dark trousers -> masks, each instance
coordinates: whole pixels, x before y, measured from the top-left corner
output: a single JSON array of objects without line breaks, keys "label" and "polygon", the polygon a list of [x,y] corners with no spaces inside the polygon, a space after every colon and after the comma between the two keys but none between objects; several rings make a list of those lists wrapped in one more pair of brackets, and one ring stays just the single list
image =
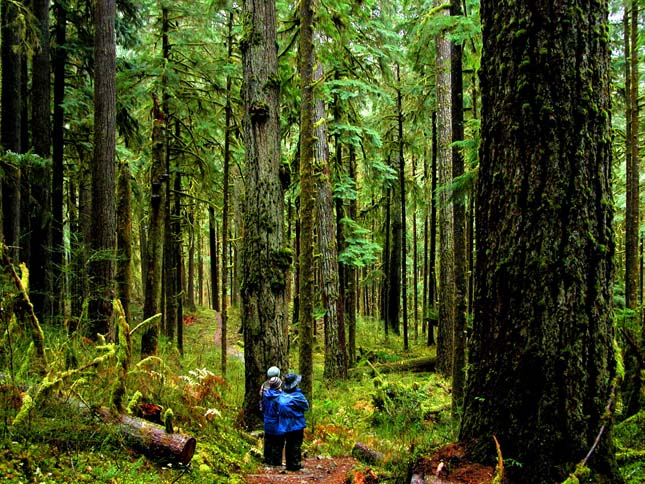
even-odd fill
[{"label": "dark trousers", "polygon": [[294,431],[285,433],[285,447],[286,469],[289,470],[298,470],[302,468],[301,460],[302,456],[301,450],[304,436],[304,429]]},{"label": "dark trousers", "polygon": [[272,435],[264,434],[264,447],[263,451],[264,455],[264,463],[268,465],[278,466],[282,466],[282,457],[285,440],[285,435]]}]

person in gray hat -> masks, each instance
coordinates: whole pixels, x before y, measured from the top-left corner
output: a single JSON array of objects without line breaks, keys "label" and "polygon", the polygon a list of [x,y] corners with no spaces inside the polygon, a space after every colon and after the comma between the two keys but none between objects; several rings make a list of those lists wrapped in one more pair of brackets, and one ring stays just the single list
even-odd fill
[{"label": "person in gray hat", "polygon": [[279,411],[278,398],[281,394],[281,386],[282,382],[279,377],[273,376],[268,381],[268,387],[262,397],[262,403],[264,422],[264,438],[263,455],[265,464],[275,466],[281,466],[285,438],[284,431],[279,426]]},{"label": "person in gray hat", "polygon": [[260,397],[260,402],[259,407],[261,412],[263,411],[262,406],[262,401],[264,394],[270,385],[270,379],[274,377],[280,377],[280,369],[276,366],[271,366],[267,371],[267,380],[261,385],[259,393]]},{"label": "person in gray hat", "polygon": [[302,445],[304,437],[304,429],[306,426],[306,421],[304,413],[309,409],[309,403],[304,395],[298,386],[301,380],[302,376],[291,372],[284,376],[282,387],[282,391],[277,398],[279,417],[278,428],[278,432],[283,433],[285,441],[285,449],[286,469],[290,471],[299,471],[302,467]]}]

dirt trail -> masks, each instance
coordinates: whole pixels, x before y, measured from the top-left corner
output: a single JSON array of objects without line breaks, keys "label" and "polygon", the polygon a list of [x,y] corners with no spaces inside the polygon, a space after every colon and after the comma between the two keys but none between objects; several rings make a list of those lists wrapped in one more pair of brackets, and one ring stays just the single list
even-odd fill
[{"label": "dirt trail", "polygon": [[245,479],[245,484],[268,484],[272,483],[279,484],[323,483],[328,484],[342,484],[346,482],[357,462],[351,458],[305,458],[303,461],[303,469],[296,472],[289,472],[283,468],[265,466],[259,468],[257,473],[253,474],[247,475]]}]

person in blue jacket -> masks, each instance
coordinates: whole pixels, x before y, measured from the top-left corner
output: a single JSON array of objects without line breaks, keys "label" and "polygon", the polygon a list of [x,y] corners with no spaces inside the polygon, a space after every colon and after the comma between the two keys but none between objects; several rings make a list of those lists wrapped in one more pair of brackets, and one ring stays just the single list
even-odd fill
[{"label": "person in blue jacket", "polygon": [[279,426],[279,408],[278,399],[281,394],[281,386],[282,382],[279,377],[271,377],[268,381],[268,387],[264,392],[262,396],[262,408],[264,420],[264,447],[263,449],[264,463],[268,465],[278,466],[282,466],[282,457],[285,439],[284,432]]},{"label": "person in blue jacket", "polygon": [[286,469],[290,471],[296,471],[302,469],[302,446],[306,424],[306,420],[304,414],[309,408],[309,403],[304,395],[298,386],[302,377],[292,372],[284,376],[282,387],[282,392],[277,398],[279,410],[279,431],[284,432]]}]

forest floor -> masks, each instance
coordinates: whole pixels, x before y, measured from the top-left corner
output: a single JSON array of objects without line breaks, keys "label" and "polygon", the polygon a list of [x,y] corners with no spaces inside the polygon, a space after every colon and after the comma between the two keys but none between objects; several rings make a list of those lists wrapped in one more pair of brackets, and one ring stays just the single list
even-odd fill
[{"label": "forest floor", "polygon": [[[287,471],[284,467],[270,466],[262,466],[252,473],[244,476],[245,484],[299,484],[310,483],[333,484],[377,484],[380,478],[372,469],[363,465],[352,456],[330,457],[305,457],[303,459],[303,468],[298,472]],[[462,447],[452,444],[438,449],[432,454],[418,460],[412,468],[409,484],[489,484],[495,476],[495,469],[465,460]],[[215,345],[221,345],[221,317],[218,312],[216,315],[217,327],[214,335]],[[232,340],[227,345],[229,355],[244,360],[244,354],[236,348]]]}]

